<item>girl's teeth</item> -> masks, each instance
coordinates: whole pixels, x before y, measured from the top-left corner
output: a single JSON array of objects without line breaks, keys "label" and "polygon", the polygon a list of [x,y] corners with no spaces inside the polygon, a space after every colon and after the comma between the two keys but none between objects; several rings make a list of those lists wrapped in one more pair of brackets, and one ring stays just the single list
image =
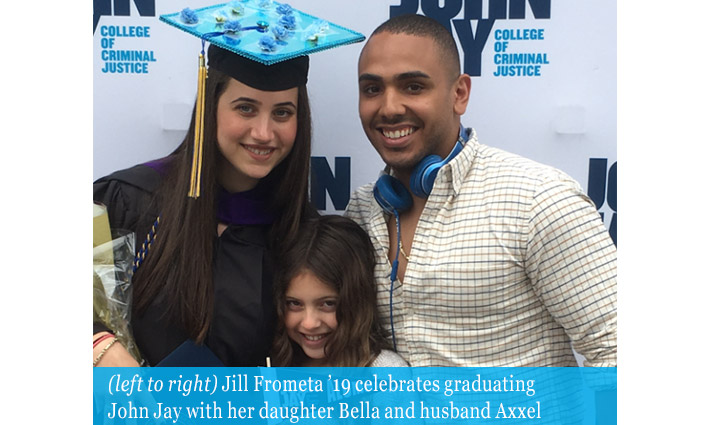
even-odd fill
[{"label": "girl's teeth", "polygon": [[256,149],[248,146],[245,147],[245,148],[250,151],[258,155],[265,155],[269,154],[272,150],[271,149],[263,150]]}]

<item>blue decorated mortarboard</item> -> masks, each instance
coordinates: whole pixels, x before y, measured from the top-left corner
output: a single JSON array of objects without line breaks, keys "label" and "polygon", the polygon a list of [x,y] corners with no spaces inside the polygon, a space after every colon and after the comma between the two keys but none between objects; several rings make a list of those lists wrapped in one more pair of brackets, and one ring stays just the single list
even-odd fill
[{"label": "blue decorated mortarboard", "polygon": [[176,13],[161,15],[160,20],[224,49],[265,65],[269,65],[344,45],[363,41],[365,37],[359,33],[300,11],[288,5],[268,0],[236,0],[229,2],[192,10],[188,8]]},{"label": "blue decorated mortarboard", "polygon": [[288,5],[270,0],[236,0],[229,2],[196,9],[186,8],[179,12],[161,15],[159,20],[202,39],[202,49],[199,59],[199,79],[197,99],[194,153],[192,165],[192,180],[189,197],[199,198],[201,163],[200,155],[203,136],[204,89],[207,76],[204,54],[204,44],[209,41],[208,58],[208,67],[221,71],[243,83],[259,90],[278,91],[306,84],[309,64],[308,55],[340,46],[363,41],[365,37],[359,33],[295,9]]}]

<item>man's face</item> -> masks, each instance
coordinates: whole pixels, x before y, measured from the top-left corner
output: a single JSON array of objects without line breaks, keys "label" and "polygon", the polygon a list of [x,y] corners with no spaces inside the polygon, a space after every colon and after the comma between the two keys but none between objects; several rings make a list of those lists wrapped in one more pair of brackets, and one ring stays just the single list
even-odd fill
[{"label": "man's face", "polygon": [[461,105],[459,99],[459,79],[454,77],[454,72],[441,58],[438,45],[431,38],[402,34],[394,34],[383,32],[371,37],[361,53],[358,70],[359,80],[359,112],[362,125],[370,141],[383,160],[398,173],[409,174],[418,162],[427,155],[434,154],[444,157],[450,152],[458,136],[458,118],[465,110],[468,97],[468,89]]}]

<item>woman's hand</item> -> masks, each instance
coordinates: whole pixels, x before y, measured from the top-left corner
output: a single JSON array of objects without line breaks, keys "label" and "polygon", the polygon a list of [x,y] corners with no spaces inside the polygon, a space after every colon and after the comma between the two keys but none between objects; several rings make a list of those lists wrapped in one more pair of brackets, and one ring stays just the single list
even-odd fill
[{"label": "woman's hand", "polygon": [[[110,337],[105,339],[93,348],[93,356],[94,360],[103,352],[103,354],[95,366],[100,367],[140,367],[138,363],[123,346],[117,340],[113,343],[114,337]],[[97,334],[94,334],[94,341],[108,332],[101,332]],[[104,352],[102,351],[110,344],[112,345]]]}]

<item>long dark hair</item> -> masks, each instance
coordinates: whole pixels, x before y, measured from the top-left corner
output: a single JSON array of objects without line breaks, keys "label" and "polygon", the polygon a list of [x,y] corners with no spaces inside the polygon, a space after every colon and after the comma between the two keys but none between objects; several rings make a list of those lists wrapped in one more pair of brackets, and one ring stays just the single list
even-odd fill
[{"label": "long dark hair", "polygon": [[274,366],[299,366],[306,358],[300,346],[289,339],[284,323],[286,310],[285,297],[290,281],[304,271],[308,271],[337,291],[338,297],[336,312],[337,326],[324,350],[330,365],[344,367],[359,367],[368,366],[382,350],[390,348],[378,318],[374,272],[375,260],[374,249],[366,232],[352,220],[338,215],[328,215],[309,220],[303,223],[295,241],[280,257],[280,267],[275,280],[275,300],[279,319],[272,351]]},{"label": "long dark hair", "polygon": [[[204,136],[201,196],[197,199],[188,198],[195,122],[194,113],[186,137],[178,148],[170,155],[169,168],[156,197],[161,213],[158,233],[147,257],[136,273],[134,298],[137,314],[143,313],[161,292],[166,296],[169,317],[181,326],[190,337],[201,343],[206,336],[211,322],[213,301],[212,272],[213,243],[217,230],[216,210],[217,200],[217,165],[221,156],[217,143],[216,112],[218,101],[231,77],[210,67],[206,81],[205,100]],[[263,179],[274,191],[269,205],[277,217],[270,230],[270,243],[272,247],[288,244],[297,232],[302,218],[316,213],[308,201],[308,183],[311,148],[311,115],[306,87],[301,85],[298,89],[297,131],[293,147],[289,155]]]}]

